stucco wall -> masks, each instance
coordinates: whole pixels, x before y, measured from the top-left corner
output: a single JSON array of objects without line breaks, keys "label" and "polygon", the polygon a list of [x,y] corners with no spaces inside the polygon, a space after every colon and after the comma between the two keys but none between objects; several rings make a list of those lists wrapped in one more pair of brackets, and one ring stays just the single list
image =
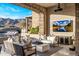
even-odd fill
[{"label": "stucco wall", "polygon": [[[61,6],[63,9],[63,11],[54,12],[55,9],[57,9],[57,6],[55,6],[49,9],[49,13],[50,17],[49,16],[50,23],[49,28],[50,26],[50,32],[48,33],[56,35],[60,36],[58,35],[63,36],[70,36],[75,35],[75,4],[61,4]],[[54,21],[59,20],[63,20],[64,19],[69,19],[73,20],[73,32],[53,32],[52,27],[53,20]]]}]

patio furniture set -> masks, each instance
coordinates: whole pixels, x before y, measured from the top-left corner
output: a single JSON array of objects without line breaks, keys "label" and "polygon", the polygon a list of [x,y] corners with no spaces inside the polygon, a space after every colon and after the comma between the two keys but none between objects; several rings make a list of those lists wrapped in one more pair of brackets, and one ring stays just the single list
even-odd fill
[{"label": "patio furniture set", "polygon": [[[18,37],[20,36],[17,37],[16,35],[11,36],[13,35],[9,35],[7,40],[4,40],[3,44],[4,48],[4,52],[5,52],[11,55],[12,56],[28,56],[33,54],[37,55],[38,50],[40,52],[44,52],[49,51],[50,47],[50,45],[56,43],[55,38],[57,37],[53,36],[50,36],[46,37],[43,35],[40,36],[39,34],[39,39],[35,39],[37,40],[35,42],[33,39],[32,40],[30,35],[22,36]],[[34,42],[33,43],[33,41],[34,41]]]}]

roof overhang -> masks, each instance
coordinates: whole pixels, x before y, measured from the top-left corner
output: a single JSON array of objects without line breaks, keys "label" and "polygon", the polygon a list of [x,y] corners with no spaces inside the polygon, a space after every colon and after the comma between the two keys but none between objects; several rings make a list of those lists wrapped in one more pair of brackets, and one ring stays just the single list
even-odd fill
[{"label": "roof overhang", "polygon": [[56,3],[36,3],[36,4],[46,8],[55,6],[56,5],[58,4]]}]

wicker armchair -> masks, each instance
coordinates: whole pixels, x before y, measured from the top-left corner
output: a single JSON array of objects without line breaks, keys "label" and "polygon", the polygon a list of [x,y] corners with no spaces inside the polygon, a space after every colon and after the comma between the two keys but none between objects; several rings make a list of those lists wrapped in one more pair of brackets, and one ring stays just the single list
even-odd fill
[{"label": "wicker armchair", "polygon": [[[5,51],[6,52],[10,54],[13,56],[13,55],[16,55],[16,56],[28,56],[36,53],[36,47],[35,46],[32,46],[32,47],[27,47],[27,45],[22,45],[22,44],[19,44],[14,42],[8,42],[8,41],[4,41]],[[28,50],[28,48],[31,48]],[[26,46],[26,47],[25,46]]]}]

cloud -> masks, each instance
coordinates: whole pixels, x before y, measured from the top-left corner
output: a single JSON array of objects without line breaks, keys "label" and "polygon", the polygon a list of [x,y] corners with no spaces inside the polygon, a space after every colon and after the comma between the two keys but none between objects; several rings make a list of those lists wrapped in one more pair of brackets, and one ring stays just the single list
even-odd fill
[{"label": "cloud", "polygon": [[14,5],[6,4],[1,4],[0,2],[0,9],[1,13],[0,11],[0,17],[5,18],[10,18],[17,19],[18,17],[18,19],[27,17],[28,16],[32,16],[32,14],[31,10],[29,10],[26,8],[22,8]]},{"label": "cloud", "polygon": [[0,18],[7,18],[16,19],[20,19],[25,18],[25,16],[21,16],[17,15],[18,16],[14,15],[16,16],[10,15],[0,15]]},{"label": "cloud", "polygon": [[10,16],[11,19],[19,19],[24,17],[21,17],[17,15],[18,16]]},{"label": "cloud", "polygon": [[8,18],[8,16],[6,16],[0,15],[0,18]]},{"label": "cloud", "polygon": [[11,10],[13,12],[19,12],[20,10],[16,8],[11,7],[7,7],[4,9],[9,10]]},{"label": "cloud", "polygon": [[11,6],[5,3],[0,3],[0,10],[4,10],[2,9],[7,10],[14,12],[18,12],[21,11],[17,8],[13,6]]}]

